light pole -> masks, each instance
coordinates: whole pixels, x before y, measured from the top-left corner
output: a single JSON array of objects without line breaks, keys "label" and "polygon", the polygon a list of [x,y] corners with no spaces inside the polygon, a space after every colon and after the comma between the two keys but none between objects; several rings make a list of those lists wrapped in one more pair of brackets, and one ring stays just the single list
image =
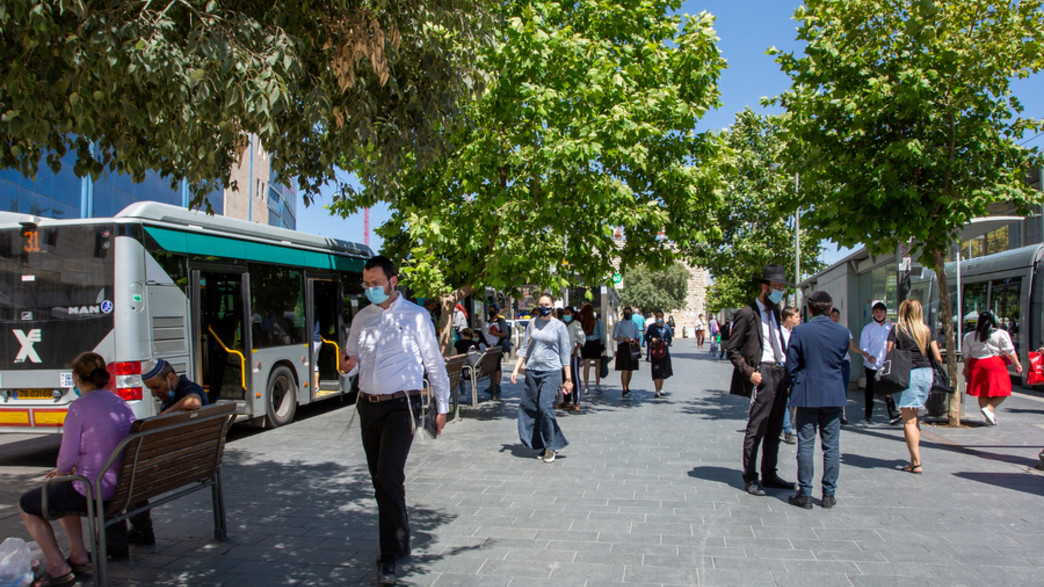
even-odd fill
[{"label": "light pole", "polygon": [[[800,205],[795,212],[795,282],[797,285],[795,295],[795,306],[801,313],[801,298],[800,277],[801,273],[800,268],[800,258],[801,254],[800,237]],[[799,173],[795,172],[794,180],[795,190],[795,197],[797,198],[799,194]]]}]

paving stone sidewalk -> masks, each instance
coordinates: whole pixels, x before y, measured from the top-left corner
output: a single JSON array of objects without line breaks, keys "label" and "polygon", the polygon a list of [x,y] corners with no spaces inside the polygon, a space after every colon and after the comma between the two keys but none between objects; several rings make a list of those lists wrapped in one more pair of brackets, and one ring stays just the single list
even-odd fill
[{"label": "paving stone sidewalk", "polygon": [[[403,585],[581,586],[620,585],[1039,585],[1043,580],[1044,527],[1039,520],[1044,502],[1044,472],[1033,468],[1044,442],[1044,399],[1023,395],[1012,397],[998,412],[999,426],[950,429],[924,425],[922,476],[895,470],[908,460],[901,429],[884,423],[846,426],[842,435],[838,506],[828,511],[817,506],[808,512],[785,503],[791,492],[773,491],[761,498],[743,493],[739,465],[747,401],[727,394],[731,367],[683,338],[674,346],[674,377],[666,381],[667,397],[654,400],[647,362],[635,377],[630,398],[621,398],[618,374],[582,402],[583,410],[558,415],[570,445],[554,463],[546,464],[518,442],[516,418],[520,386],[505,381],[503,399],[468,410],[437,441],[416,442],[406,471],[415,556],[401,571]],[[208,495],[184,499],[154,510],[158,545],[132,551],[131,561],[110,565],[114,585],[366,585],[375,581],[376,511],[356,427],[346,431],[351,407],[323,411],[282,428],[238,437],[228,445],[224,472],[230,541],[213,542]],[[0,467],[4,497],[17,494],[41,468]],[[9,500],[0,510],[3,536],[27,536]],[[780,445],[781,476],[796,481],[795,446]],[[849,395],[849,420],[862,420],[862,393]],[[981,417],[970,407],[968,421],[979,424]]]}]

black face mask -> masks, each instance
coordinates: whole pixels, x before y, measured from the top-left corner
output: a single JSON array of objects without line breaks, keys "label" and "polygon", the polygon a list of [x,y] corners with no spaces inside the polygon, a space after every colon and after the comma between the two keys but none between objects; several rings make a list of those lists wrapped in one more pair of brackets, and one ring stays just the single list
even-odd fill
[{"label": "black face mask", "polygon": [[877,320],[879,319],[874,318],[874,321],[880,324],[883,324],[885,321],[887,317],[888,316],[885,316],[881,318],[883,319]]},{"label": "black face mask", "polygon": [[630,313],[625,313],[624,312],[623,317],[625,320],[629,320],[632,318],[632,314]]}]

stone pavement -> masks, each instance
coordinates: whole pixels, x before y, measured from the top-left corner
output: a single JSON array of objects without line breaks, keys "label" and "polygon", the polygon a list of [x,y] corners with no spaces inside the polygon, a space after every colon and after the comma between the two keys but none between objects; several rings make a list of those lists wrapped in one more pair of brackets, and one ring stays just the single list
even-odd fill
[{"label": "stone pavement", "polygon": [[[487,401],[448,426],[442,438],[414,444],[407,471],[407,494],[413,530],[414,557],[400,572],[403,585],[584,586],[615,585],[1040,585],[1044,561],[1044,526],[1039,521],[1044,500],[1044,472],[1032,468],[1043,444],[1044,400],[1024,394],[1011,398],[998,413],[999,426],[948,429],[924,425],[922,476],[895,470],[908,459],[901,430],[884,423],[846,426],[842,434],[842,465],[836,509],[818,508],[807,511],[786,504],[789,492],[773,491],[761,498],[744,494],[738,466],[747,401],[726,394],[731,368],[683,338],[674,345],[674,377],[666,381],[667,398],[654,400],[647,362],[635,377],[632,396],[622,400],[617,373],[576,413],[560,414],[560,424],[572,444],[548,465],[518,443],[516,420],[519,386],[505,383],[502,402]],[[154,548],[132,548],[131,561],[109,565],[115,585],[349,585],[374,583],[377,533],[375,507],[356,427],[345,431],[351,410],[347,408],[318,410],[284,428],[256,433],[237,432],[227,448],[224,472],[230,541],[213,542],[208,495],[201,493],[154,510],[158,542]],[[49,465],[29,466],[0,457],[3,496],[15,495]],[[0,511],[2,536],[27,536],[8,498]],[[781,445],[781,476],[795,481],[795,446]],[[861,391],[849,394],[849,420],[861,421]],[[982,421],[975,409],[969,409],[972,424]]]}]

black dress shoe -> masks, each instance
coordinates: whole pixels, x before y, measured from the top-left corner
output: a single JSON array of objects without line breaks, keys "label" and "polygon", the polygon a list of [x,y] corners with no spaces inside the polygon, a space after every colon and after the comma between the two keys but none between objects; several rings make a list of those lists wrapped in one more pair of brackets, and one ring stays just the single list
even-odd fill
[{"label": "black dress shoe", "polygon": [[784,489],[791,490],[795,489],[795,484],[791,482],[788,482],[778,477],[771,478],[765,478],[762,482],[763,487],[775,489]]},{"label": "black dress shoe", "polygon": [[745,484],[745,489],[747,493],[756,496],[765,496],[766,494],[764,490],[760,484],[756,481],[752,481]]},{"label": "black dress shoe", "polygon": [[822,495],[822,507],[825,509],[830,509],[836,505],[836,500],[835,496],[831,495]]},{"label": "black dress shoe", "polygon": [[797,494],[788,498],[788,503],[795,506],[810,510],[813,508],[812,497],[799,494]]},{"label": "black dress shoe", "polygon": [[395,563],[387,562],[382,562],[380,565],[377,577],[377,584],[384,585],[394,585],[396,582],[396,567]]}]

